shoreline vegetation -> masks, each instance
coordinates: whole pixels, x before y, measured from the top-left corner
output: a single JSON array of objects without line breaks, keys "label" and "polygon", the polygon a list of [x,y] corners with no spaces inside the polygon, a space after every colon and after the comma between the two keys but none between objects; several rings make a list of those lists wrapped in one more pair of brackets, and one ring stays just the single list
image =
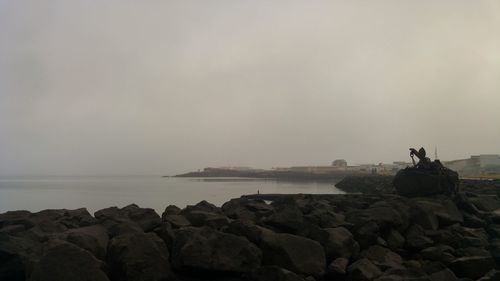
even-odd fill
[{"label": "shoreline vegetation", "polygon": [[167,206],[161,216],[152,209],[140,207],[134,204],[122,208],[112,207],[100,210],[91,215],[86,209],[62,210],[46,210],[34,213],[26,211],[12,211],[0,214],[0,280],[77,280],[148,280],[211,281],[326,281],[331,280],[370,281],[417,280],[422,281],[453,280],[498,280],[500,259],[500,181],[461,180],[461,193],[451,197],[441,195],[409,198],[400,196],[387,188],[387,177],[347,177],[341,185],[348,194],[255,194],[233,199],[218,207],[205,201],[181,209],[173,205]]}]

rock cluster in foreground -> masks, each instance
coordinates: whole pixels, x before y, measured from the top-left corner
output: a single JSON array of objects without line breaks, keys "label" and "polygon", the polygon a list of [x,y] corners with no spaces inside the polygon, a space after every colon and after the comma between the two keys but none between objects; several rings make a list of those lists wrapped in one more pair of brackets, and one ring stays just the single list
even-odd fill
[{"label": "rock cluster in foreground", "polygon": [[169,205],[161,217],[151,209],[130,205],[121,209],[113,207],[97,211],[92,217],[85,209],[69,210],[47,210],[36,213],[17,211],[0,214],[0,280],[74,280],[196,280],[257,281],[370,280],[385,281],[408,280],[430,281],[447,280],[500,280],[500,272],[496,270],[500,262],[500,202],[497,196],[470,194],[462,194],[452,199],[443,196],[406,198],[395,195],[315,195],[277,196],[270,205],[256,196],[233,199],[219,208],[204,201],[182,209]]}]

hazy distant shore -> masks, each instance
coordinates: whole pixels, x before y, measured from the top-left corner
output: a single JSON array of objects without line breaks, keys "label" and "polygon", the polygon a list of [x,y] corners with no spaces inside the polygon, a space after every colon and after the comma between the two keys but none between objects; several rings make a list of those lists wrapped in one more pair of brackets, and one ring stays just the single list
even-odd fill
[{"label": "hazy distant shore", "polygon": [[326,173],[317,173],[299,172],[289,171],[267,170],[252,170],[248,171],[224,169],[211,169],[208,170],[184,173],[184,174],[175,175],[175,177],[197,177],[201,178],[220,177],[244,177],[249,178],[272,179],[299,180],[320,180],[337,181],[347,176],[356,175],[369,175],[369,173],[342,171]]}]

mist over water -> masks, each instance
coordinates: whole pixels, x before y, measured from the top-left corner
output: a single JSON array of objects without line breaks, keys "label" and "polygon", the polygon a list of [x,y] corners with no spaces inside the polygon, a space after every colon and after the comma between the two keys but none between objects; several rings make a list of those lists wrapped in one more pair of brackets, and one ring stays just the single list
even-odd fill
[{"label": "mist over water", "polygon": [[62,208],[71,209],[86,207],[92,214],[97,210],[113,206],[122,207],[134,203],[142,207],[153,208],[160,216],[167,205],[174,205],[183,208],[187,205],[193,205],[203,200],[219,206],[233,198],[238,198],[242,195],[261,193],[302,193],[327,194],[344,193],[335,187],[333,183],[317,182],[292,182],[243,178],[217,179],[164,178],[153,176],[79,176],[57,177],[53,176],[43,177],[0,177],[0,213],[15,210],[27,210],[35,212],[45,209],[58,209]]}]

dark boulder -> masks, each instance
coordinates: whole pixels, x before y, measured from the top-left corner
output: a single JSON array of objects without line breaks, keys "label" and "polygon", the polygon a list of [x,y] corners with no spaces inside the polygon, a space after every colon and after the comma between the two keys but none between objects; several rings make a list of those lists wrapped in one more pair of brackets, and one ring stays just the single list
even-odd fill
[{"label": "dark boulder", "polygon": [[402,265],[403,261],[402,257],[388,249],[377,245],[374,245],[369,248],[361,253],[361,256],[368,259],[375,265],[381,269],[384,270],[391,268],[404,268]]},{"label": "dark boulder", "polygon": [[338,258],[334,260],[328,265],[328,275],[338,276],[339,275],[345,275],[347,271],[347,267],[349,263],[349,260],[346,258]]},{"label": "dark boulder", "polygon": [[264,266],[249,274],[247,278],[248,281],[306,281],[303,278],[288,270],[275,266]]},{"label": "dark boulder", "polygon": [[33,227],[34,225],[32,221],[30,221],[30,217],[32,216],[32,213],[28,211],[20,210],[18,211],[9,211],[5,213],[0,214],[0,229],[4,228],[10,225],[22,225],[27,229]]},{"label": "dark boulder", "polygon": [[363,210],[358,210],[351,212],[347,213],[347,222],[352,223],[356,229],[357,228],[361,227],[370,222],[375,222],[381,231],[385,231],[392,227],[398,229],[405,226],[404,225],[408,223],[403,218],[396,208],[392,206],[386,205],[375,205]]},{"label": "dark boulder", "polygon": [[170,215],[178,215],[181,211],[182,210],[178,207],[174,205],[168,205],[165,210],[162,214],[162,218],[163,220],[165,216]]},{"label": "dark boulder", "polygon": [[255,222],[261,217],[270,215],[273,211],[274,208],[270,205],[266,204],[263,200],[243,198],[232,199],[222,205],[221,209],[229,218],[234,219],[246,220]]},{"label": "dark boulder", "polygon": [[299,230],[304,222],[303,214],[296,204],[284,205],[285,204],[275,207],[275,213],[264,219],[263,222],[264,226],[269,226],[282,232],[295,233]]},{"label": "dark boulder", "polygon": [[421,250],[429,247],[433,245],[435,243],[432,239],[427,236],[425,231],[420,225],[414,224],[412,224],[405,233],[406,247],[412,250]]},{"label": "dark boulder", "polygon": [[186,217],[192,226],[200,227],[203,226],[208,226],[217,229],[219,229],[229,223],[229,219],[224,215],[218,213],[214,213],[203,211],[192,211],[185,214]]},{"label": "dark boulder", "polygon": [[348,274],[348,280],[355,281],[369,281],[374,280],[382,274],[382,271],[368,259],[363,258],[355,262],[349,266],[347,270]]},{"label": "dark boulder", "polygon": [[500,279],[500,271],[493,269],[483,276],[482,278],[478,279],[478,281],[499,281]]},{"label": "dark boulder", "polygon": [[22,235],[30,235],[35,236],[39,241],[47,240],[49,235],[57,233],[61,233],[69,229],[91,225],[96,223],[96,220],[90,215],[86,209],[82,208],[81,209],[71,210],[62,209],[46,210],[35,213],[31,213],[27,211],[16,211],[0,214],[0,228],[5,233],[17,234],[21,232],[27,232]]},{"label": "dark boulder", "polygon": [[390,229],[385,235],[384,238],[387,243],[387,245],[390,249],[394,250],[399,249],[403,247],[405,243],[405,239],[402,234],[398,231],[394,229]]},{"label": "dark boulder", "polygon": [[276,233],[269,231],[264,231],[262,235],[261,248],[263,252],[263,263],[266,265],[276,265],[297,273],[318,276],[320,276],[324,274],[326,266],[326,260],[323,247],[317,242],[307,238],[284,233]]},{"label": "dark boulder", "polygon": [[233,220],[228,226],[225,230],[225,232],[240,236],[246,237],[249,241],[257,245],[260,245],[263,231],[271,231],[264,228],[256,225],[249,221],[243,220]]},{"label": "dark boulder", "polygon": [[[98,211],[94,214],[97,220],[102,223],[106,222],[110,225],[110,222],[123,223],[127,221],[127,220],[134,223],[142,229],[142,231],[149,232],[151,231],[161,223],[161,218],[153,209],[149,208],[141,208],[134,204],[132,204],[120,209],[116,207],[112,207],[104,209]],[[131,226],[130,222],[127,226]]]},{"label": "dark boulder", "polygon": [[172,251],[172,263],[175,268],[182,271],[207,271],[230,272],[249,272],[254,270],[261,266],[262,253],[256,246],[243,237],[221,232],[208,227],[199,228],[191,227],[175,230],[175,239]]},{"label": "dark boulder", "polygon": [[481,277],[487,273],[495,267],[495,263],[493,259],[489,256],[485,257],[479,256],[473,256],[471,257],[465,257],[459,258],[453,261],[449,266],[451,270],[455,273],[457,277],[465,277],[473,279],[477,279]]},{"label": "dark boulder", "polygon": [[439,228],[458,223],[463,223],[464,219],[462,214],[451,200],[447,199],[419,198],[413,200],[415,207],[413,210],[414,214],[412,219],[423,227],[427,229],[431,229],[435,230]]},{"label": "dark boulder", "polygon": [[65,240],[78,246],[90,252],[97,258],[102,260],[105,258],[109,237],[106,228],[100,225],[93,225],[86,227],[71,229],[64,233],[61,237]]},{"label": "dark boulder", "polygon": [[169,263],[169,253],[166,245],[155,233],[131,233],[117,236],[110,240],[106,259],[110,269],[111,280],[146,281],[157,281],[172,280],[172,275]]},{"label": "dark boulder", "polygon": [[454,253],[455,255],[455,249],[449,246],[445,245],[440,245],[432,247],[431,247],[424,249],[420,252],[420,254],[424,259],[434,261],[438,261],[447,264],[451,263],[455,258]]},{"label": "dark boulder", "polygon": [[161,219],[159,215],[153,209],[149,208],[141,208],[134,204],[132,204],[120,209],[125,215],[127,217],[131,220],[138,224],[145,232],[150,232],[161,223]]},{"label": "dark boulder", "polygon": [[431,170],[411,167],[399,171],[394,178],[393,184],[398,194],[407,197],[423,197],[441,194],[450,194],[456,191],[459,182],[458,173],[448,169],[437,171],[439,170]]},{"label": "dark boulder", "polygon": [[377,223],[371,221],[363,224],[359,224],[352,227],[352,232],[354,236],[356,241],[358,242],[361,248],[361,249],[365,249],[376,243],[377,240],[379,236],[379,233],[380,229]]},{"label": "dark boulder", "polygon": [[29,281],[65,281],[69,280],[76,281],[86,281],[90,279],[97,281],[108,281],[109,279],[102,269],[104,264],[87,251],[69,243],[62,242],[54,242],[35,266]]},{"label": "dark boulder", "polygon": [[204,200],[194,205],[189,205],[185,207],[187,208],[182,209],[179,214],[184,215],[185,215],[190,212],[195,211],[201,211],[223,215],[225,215],[224,214],[220,208]]},{"label": "dark boulder", "polygon": [[38,261],[42,253],[42,244],[25,238],[16,237],[5,234],[0,234],[0,280],[7,280],[18,281],[27,280],[31,273],[34,266]]},{"label": "dark boulder", "polygon": [[450,269],[446,268],[442,270],[431,274],[429,276],[432,281],[458,281],[458,279],[455,275]]},{"label": "dark boulder", "polygon": [[174,231],[170,223],[166,222],[164,222],[155,228],[153,231],[159,237],[164,241],[170,251],[172,249],[173,243],[175,239],[175,236]]},{"label": "dark boulder", "polygon": [[164,222],[168,222],[169,223],[175,228],[179,228],[186,227],[191,225],[190,221],[184,216],[182,215],[166,215],[163,220]]},{"label": "dark boulder", "polygon": [[401,269],[390,269],[384,272],[384,274],[380,277],[375,280],[377,281],[431,281],[431,280],[428,275],[424,272],[420,270],[416,269],[403,269],[399,268]]},{"label": "dark boulder", "polygon": [[476,207],[480,210],[483,211],[488,212],[492,212],[496,210],[500,209],[500,201],[497,195],[479,195],[476,197],[471,197],[467,199]]},{"label": "dark boulder", "polygon": [[348,259],[356,255],[359,251],[359,244],[355,241],[353,236],[350,231],[345,228],[341,227],[336,228],[325,228],[324,231],[326,231],[328,235],[328,239],[324,245],[326,255],[329,259],[340,258],[346,258]]}]

